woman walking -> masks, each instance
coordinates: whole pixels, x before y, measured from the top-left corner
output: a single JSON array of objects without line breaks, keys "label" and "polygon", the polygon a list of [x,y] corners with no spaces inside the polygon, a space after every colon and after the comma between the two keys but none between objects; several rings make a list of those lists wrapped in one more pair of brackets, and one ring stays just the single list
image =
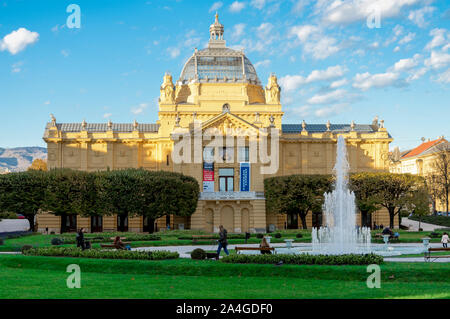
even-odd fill
[{"label": "woman walking", "polygon": [[229,253],[227,249],[228,242],[227,241],[227,230],[222,226],[224,225],[220,225],[219,228],[219,238],[218,243],[217,256],[220,256],[221,249],[223,248],[227,256]]},{"label": "woman walking", "polygon": [[448,248],[448,244],[449,238],[448,234],[445,231],[442,237],[441,242],[442,243],[444,248]]}]

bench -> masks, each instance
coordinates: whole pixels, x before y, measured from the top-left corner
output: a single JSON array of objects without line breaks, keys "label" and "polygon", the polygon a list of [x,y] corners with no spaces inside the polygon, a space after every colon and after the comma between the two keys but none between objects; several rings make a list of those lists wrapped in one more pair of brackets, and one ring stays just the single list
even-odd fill
[{"label": "bench", "polygon": [[[117,245],[113,244],[100,244],[100,247],[103,248],[114,248],[118,249]],[[131,242],[122,242],[124,245],[131,244]]]},{"label": "bench", "polygon": [[275,248],[273,247],[267,247],[263,248],[259,247],[235,247],[236,254],[237,253],[239,253],[239,251],[249,251],[254,250],[262,252],[263,251],[275,252]]},{"label": "bench", "polygon": [[[450,255],[431,255],[432,252],[438,252],[443,251],[450,252],[450,248],[445,248],[441,247],[443,248],[429,248],[424,254],[425,261],[433,261],[439,258],[450,258]],[[432,259],[434,260],[431,260]]]}]

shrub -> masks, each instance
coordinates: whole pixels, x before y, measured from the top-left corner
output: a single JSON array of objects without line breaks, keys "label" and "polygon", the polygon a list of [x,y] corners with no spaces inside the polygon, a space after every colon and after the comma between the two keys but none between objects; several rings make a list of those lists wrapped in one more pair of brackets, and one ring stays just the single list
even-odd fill
[{"label": "shrub", "polygon": [[302,233],[297,233],[296,236],[296,238],[302,238],[303,237]]},{"label": "shrub", "polygon": [[33,249],[33,246],[29,245],[23,245],[21,249],[22,253],[25,254],[29,251]]},{"label": "shrub", "polygon": [[56,237],[54,238],[52,238],[51,243],[52,245],[57,246],[61,245],[65,242],[61,239]]},{"label": "shrub", "polygon": [[257,233],[256,236],[257,238],[262,239],[264,236],[265,235],[261,233]]},{"label": "shrub", "polygon": [[[122,237],[126,237],[126,241],[130,242],[135,241],[150,241],[161,240],[161,237],[156,235],[150,234],[127,233],[113,232],[104,232],[106,233],[85,234],[84,236],[85,240],[89,240],[92,243],[97,243],[112,242],[111,238],[118,236]],[[76,234],[71,233],[69,234],[62,234],[61,237],[64,241],[64,243],[69,244],[76,244]]]},{"label": "shrub", "polygon": [[145,260],[152,260],[175,259],[179,257],[178,252],[160,251],[139,251],[117,250],[108,250],[108,251],[97,249],[88,249],[83,251],[79,248],[69,247],[46,247],[44,248],[32,248],[23,253],[26,255],[35,256],[44,256],[67,257],[95,258],[100,259],[122,259]]},{"label": "shrub", "polygon": [[437,238],[441,237],[441,234],[436,232],[433,232],[429,234],[429,237],[432,238]]},{"label": "shrub", "polygon": [[3,238],[0,238],[0,245],[3,245],[4,243],[4,242]]},{"label": "shrub", "polygon": [[197,260],[204,260],[206,257],[206,253],[203,249],[199,248],[195,249],[191,252],[191,258]]},{"label": "shrub", "polygon": [[281,238],[283,236],[279,233],[277,233],[273,235],[275,236],[273,237],[277,238]]},{"label": "shrub", "polygon": [[220,260],[225,263],[256,264],[275,264],[281,262],[285,264],[308,265],[358,265],[381,264],[383,261],[383,257],[378,255],[372,254],[359,255],[355,254],[337,255],[318,255],[300,254],[296,255],[290,254],[241,255],[240,253],[235,255],[229,255]]},{"label": "shrub", "polygon": [[53,235],[56,233],[53,231],[51,231],[50,234]]}]

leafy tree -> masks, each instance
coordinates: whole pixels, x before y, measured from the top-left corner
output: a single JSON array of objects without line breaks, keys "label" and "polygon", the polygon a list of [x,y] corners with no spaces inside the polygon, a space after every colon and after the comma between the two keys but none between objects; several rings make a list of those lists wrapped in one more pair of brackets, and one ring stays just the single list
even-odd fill
[{"label": "leafy tree", "polygon": [[84,216],[93,214],[98,206],[97,197],[97,191],[95,185],[95,174],[83,171],[79,171],[67,169],[53,169],[46,173],[48,177],[48,184],[45,193],[45,209],[58,216],[78,214]]},{"label": "leafy tree", "polygon": [[46,188],[48,184],[48,179],[46,173],[41,171],[30,171],[26,172],[14,173],[0,175],[0,211],[5,212],[13,212],[23,214],[28,220],[30,224],[30,230],[35,231],[35,225],[34,221],[36,214],[38,214],[44,206]]},{"label": "leafy tree", "polygon": [[427,189],[425,185],[418,188],[410,193],[410,198],[406,206],[409,211],[412,211],[413,215],[418,216],[419,218],[419,229],[421,228],[420,225],[422,217],[430,214],[430,209],[431,199]]},{"label": "leafy tree", "polygon": [[180,216],[191,216],[196,210],[199,193],[199,183],[193,178],[177,173],[166,172],[162,171],[156,172],[147,171],[142,169],[128,169],[124,170],[99,173],[100,178],[97,181],[99,193],[99,200],[102,204],[102,208],[103,213],[108,214],[112,213],[124,216],[129,215],[137,215],[147,217],[149,221],[150,228],[150,232],[153,232],[153,226],[156,219],[165,215],[172,214]]},{"label": "leafy tree", "polygon": [[377,173],[355,173],[350,176],[350,189],[354,192],[357,206],[361,213],[361,222],[362,226],[370,227],[369,218],[368,218],[370,214],[376,211],[380,208],[379,198],[378,197],[380,190],[380,185],[378,184],[376,179]]},{"label": "leafy tree", "polygon": [[28,170],[32,170],[47,171],[47,162],[45,160],[41,159],[35,159],[32,163]]},{"label": "leafy tree", "polygon": [[379,187],[379,191],[377,196],[377,200],[381,206],[385,207],[388,210],[390,219],[390,228],[394,228],[394,219],[397,214],[399,221],[399,225],[401,222],[401,211],[410,203],[412,192],[423,186],[423,178],[414,175],[408,174],[380,173],[374,173],[374,181]]},{"label": "leafy tree", "polygon": [[264,182],[265,186],[266,208],[269,213],[284,214],[298,214],[301,220],[303,229],[307,229],[306,218],[309,211],[320,211],[323,204],[324,198],[324,193],[331,191],[332,180],[330,175],[291,175],[289,176],[284,176],[268,178]]}]

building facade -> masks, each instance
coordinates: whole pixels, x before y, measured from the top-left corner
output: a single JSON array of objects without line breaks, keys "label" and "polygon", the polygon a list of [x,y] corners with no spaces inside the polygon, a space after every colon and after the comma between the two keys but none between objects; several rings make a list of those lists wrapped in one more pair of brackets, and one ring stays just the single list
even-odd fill
[{"label": "building facade", "polygon": [[[397,149],[392,153],[390,168],[390,172],[395,173],[407,173],[421,176],[428,179],[428,183],[432,183],[433,181],[430,177],[434,175],[440,175],[443,173],[438,173],[438,162],[442,162],[440,155],[445,152],[449,154],[446,158],[450,158],[450,143],[442,135],[435,140],[427,140],[423,139],[421,144],[415,148],[402,152]],[[433,205],[434,205],[433,210],[441,212],[447,212],[446,204],[444,200],[437,198]]]},{"label": "building facade", "polygon": [[[280,102],[281,89],[274,74],[270,76],[266,86],[262,85],[253,65],[243,52],[228,48],[224,39],[224,28],[216,16],[215,22],[210,27],[210,40],[207,48],[195,51],[185,64],[179,79],[174,83],[171,74],[165,74],[160,89],[158,120],[155,124],[131,123],[127,124],[111,123],[58,123],[54,117],[46,126],[44,138],[48,148],[48,168],[67,168],[90,171],[109,169],[140,168],[151,170],[165,170],[178,172],[195,177],[203,187],[196,211],[190,218],[179,218],[176,214],[157,220],[157,227],[188,228],[216,232],[219,225],[223,225],[231,232],[262,232],[270,228],[297,228],[299,221],[294,217],[266,214],[264,192],[264,179],[273,176],[296,174],[331,174],[335,161],[337,136],[343,135],[347,142],[349,161],[352,172],[371,171],[387,171],[389,167],[389,144],[392,140],[382,121],[375,120],[369,124],[330,124],[310,124],[303,122],[296,124],[284,124],[282,106]],[[125,229],[137,231],[145,231],[145,222],[141,217],[122,220],[113,216],[94,221],[80,217],[73,221],[44,213],[37,218],[39,231],[61,231],[61,225],[67,229],[82,227],[92,230],[108,230]],[[380,211],[373,216],[377,224],[388,224],[388,216]],[[320,219],[308,213],[308,226],[318,225]],[[216,137],[220,132],[223,137],[221,145]]]}]

